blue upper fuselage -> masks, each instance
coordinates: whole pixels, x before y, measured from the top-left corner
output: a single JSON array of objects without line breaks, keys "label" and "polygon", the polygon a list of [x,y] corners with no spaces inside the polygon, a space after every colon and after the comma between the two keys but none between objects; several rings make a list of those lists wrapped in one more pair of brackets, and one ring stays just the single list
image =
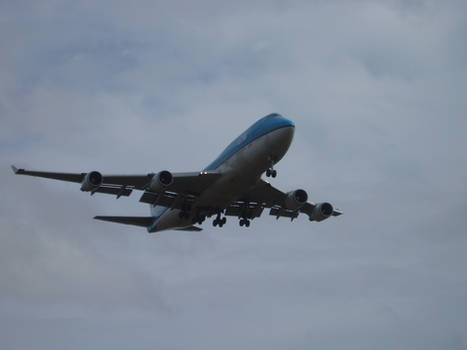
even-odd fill
[{"label": "blue upper fuselage", "polygon": [[274,113],[266,116],[260,119],[232,142],[209,166],[204,169],[204,171],[212,171],[216,169],[235,154],[243,148],[255,140],[269,133],[284,127],[295,127],[294,123],[278,114]]}]

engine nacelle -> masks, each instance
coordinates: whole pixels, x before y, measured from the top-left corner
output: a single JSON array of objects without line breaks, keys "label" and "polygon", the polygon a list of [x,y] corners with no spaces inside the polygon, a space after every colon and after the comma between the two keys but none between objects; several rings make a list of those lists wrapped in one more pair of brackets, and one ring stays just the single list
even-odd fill
[{"label": "engine nacelle", "polygon": [[307,192],[301,189],[297,189],[299,190],[292,191],[287,193],[287,196],[285,200],[285,207],[290,210],[297,210],[300,208],[307,202],[308,198]]},{"label": "engine nacelle", "polygon": [[334,211],[333,207],[330,203],[324,202],[322,203],[318,203],[314,208],[311,215],[309,217],[310,221],[317,221],[319,222],[324,220],[330,217]]},{"label": "engine nacelle", "polygon": [[103,177],[101,173],[97,171],[92,171],[88,173],[87,173],[84,178],[81,187],[81,191],[85,191],[87,192],[91,191],[96,190],[101,186],[103,181]]},{"label": "engine nacelle", "polygon": [[153,177],[150,184],[150,190],[157,193],[162,192],[166,187],[170,186],[173,182],[173,176],[170,171],[163,170],[157,174],[153,176]]}]

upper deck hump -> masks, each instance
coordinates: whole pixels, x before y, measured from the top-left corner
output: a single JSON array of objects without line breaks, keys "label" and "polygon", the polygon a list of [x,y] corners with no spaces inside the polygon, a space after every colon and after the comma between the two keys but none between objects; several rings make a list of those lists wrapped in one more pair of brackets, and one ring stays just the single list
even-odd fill
[{"label": "upper deck hump", "polygon": [[226,148],[210,165],[203,170],[206,171],[211,171],[216,169],[236,153],[249,144],[264,135],[284,127],[295,127],[293,122],[276,113],[272,113],[262,118],[257,121],[238,137],[229,145]]}]

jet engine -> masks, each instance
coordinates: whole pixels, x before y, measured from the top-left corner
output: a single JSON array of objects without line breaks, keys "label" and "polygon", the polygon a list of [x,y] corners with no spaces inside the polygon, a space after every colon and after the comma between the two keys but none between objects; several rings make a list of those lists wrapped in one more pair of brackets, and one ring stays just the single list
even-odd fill
[{"label": "jet engine", "polygon": [[162,192],[166,187],[170,186],[173,182],[173,175],[168,171],[164,170],[153,176],[150,186],[150,190],[157,193]]},{"label": "jet engine", "polygon": [[103,177],[101,173],[97,171],[92,171],[88,173],[87,173],[84,178],[81,187],[81,191],[89,192],[90,191],[96,190],[101,186],[103,181]]},{"label": "jet engine", "polygon": [[307,192],[301,189],[299,189],[294,191],[288,192],[285,201],[285,207],[290,210],[296,210],[300,208],[307,202],[308,198]]},{"label": "jet engine", "polygon": [[317,221],[319,222],[324,220],[330,217],[334,211],[333,207],[330,203],[324,202],[322,203],[318,203],[314,208],[310,216],[309,217],[310,221]]}]

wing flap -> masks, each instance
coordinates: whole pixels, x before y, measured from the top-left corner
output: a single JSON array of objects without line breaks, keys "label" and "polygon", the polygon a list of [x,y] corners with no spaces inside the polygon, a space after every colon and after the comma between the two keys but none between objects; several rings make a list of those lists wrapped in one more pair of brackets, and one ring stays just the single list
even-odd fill
[{"label": "wing flap", "polygon": [[118,223],[123,224],[138,226],[144,227],[148,227],[152,225],[155,219],[155,218],[151,216],[145,217],[120,216],[95,216],[94,219],[98,220]]},{"label": "wing flap", "polygon": [[139,202],[150,204],[154,206],[159,205],[168,207],[174,209],[181,209],[183,205],[190,204],[194,204],[196,197],[192,195],[185,195],[177,193],[167,191],[159,194],[154,192],[145,191],[141,197]]},{"label": "wing flap", "polygon": [[97,193],[101,193],[115,195],[116,195],[118,199],[120,196],[129,196],[132,192],[132,190],[128,188],[119,187],[107,186],[104,185],[95,190],[90,193],[92,194]]},{"label": "wing flap", "polygon": [[258,217],[260,217],[264,209],[264,207],[258,203],[254,202],[247,202],[237,201],[226,208],[225,215],[228,216],[235,216],[239,217],[252,219]]},{"label": "wing flap", "polygon": [[298,217],[299,213],[298,211],[295,211],[287,209],[280,207],[272,207],[269,214],[273,216],[276,216],[277,220],[280,217],[287,217],[293,219]]}]

